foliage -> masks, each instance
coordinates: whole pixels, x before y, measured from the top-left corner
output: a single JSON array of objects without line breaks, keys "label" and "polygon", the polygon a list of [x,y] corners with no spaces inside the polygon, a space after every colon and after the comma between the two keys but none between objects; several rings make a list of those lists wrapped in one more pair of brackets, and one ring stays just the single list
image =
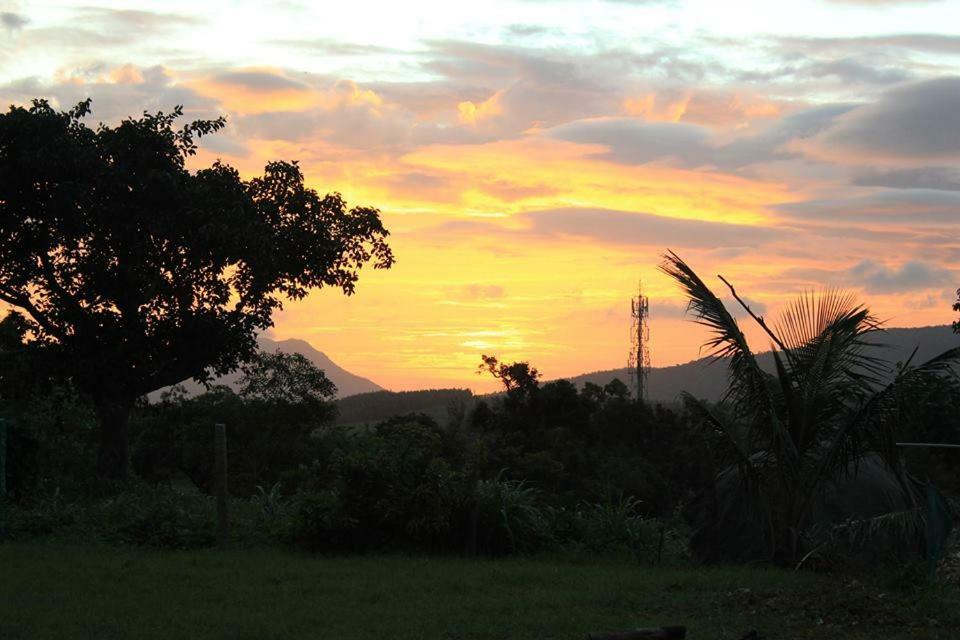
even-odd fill
[{"label": "foliage", "polygon": [[278,350],[274,353],[258,352],[241,366],[242,375],[239,395],[246,399],[259,401],[272,405],[304,405],[309,411],[335,399],[337,389],[333,382],[326,377],[325,373],[304,356],[297,353],[283,353]]},{"label": "foliage", "polygon": [[[894,435],[907,423],[916,390],[935,385],[951,374],[951,367],[960,357],[960,348],[952,349],[922,364],[903,363],[888,382],[889,367],[883,361],[866,353],[881,329],[868,310],[837,290],[803,296],[788,307],[773,328],[741,302],[745,310],[773,342],[775,375],[761,369],[736,320],[698,275],[674,253],[668,253],[661,268],[682,287],[696,320],[713,333],[706,345],[716,359],[725,361],[730,373],[730,385],[719,412],[688,394],[683,397],[687,407],[704,426],[712,444],[733,464],[765,521],[764,532],[771,559],[795,563],[800,555],[802,538],[807,532],[814,503],[828,485],[856,471],[856,465],[868,451],[878,452],[895,472],[901,472]],[[733,296],[741,301],[735,290],[728,284]]]},{"label": "foliage", "polygon": [[90,527],[98,539],[117,544],[172,549],[185,549],[209,547],[215,543],[215,509],[213,499],[199,494],[190,494],[166,487],[136,486],[98,502],[87,512]]},{"label": "foliage", "polygon": [[482,355],[482,363],[478,367],[478,372],[488,372],[494,377],[501,381],[508,393],[516,393],[522,396],[531,393],[537,388],[539,379],[541,375],[537,369],[531,366],[528,362],[500,363],[495,356]]},{"label": "foliage", "polygon": [[9,528],[12,538],[29,538],[46,536],[69,529],[75,525],[81,513],[77,502],[66,497],[58,486],[45,486],[36,492],[32,504],[25,508],[17,508],[10,510],[11,519]]},{"label": "foliage", "polygon": [[[490,402],[478,402],[468,415],[465,427],[473,448],[470,463],[480,476],[489,477],[503,469],[507,479],[528,481],[569,508],[582,501],[602,502],[613,492],[619,491],[640,498],[646,515],[670,513],[678,502],[686,501],[706,484],[711,475],[711,453],[701,440],[695,438],[689,414],[631,400],[623,382],[615,380],[604,387],[588,383],[581,391],[569,382],[561,380],[544,384],[529,384],[522,393],[516,385],[504,396]],[[497,363],[497,369],[511,366]]]},{"label": "foliage", "polygon": [[495,555],[513,552],[529,552],[542,548],[553,536],[549,514],[538,491],[523,481],[504,480],[501,473],[496,477],[479,481],[475,489],[477,552]]},{"label": "foliage", "polygon": [[[957,295],[957,300],[952,307],[954,312],[960,312],[960,289],[958,289],[956,293]],[[953,328],[955,333],[960,333],[960,320],[958,320],[953,323]]]},{"label": "foliage", "polygon": [[50,486],[70,487],[74,493],[89,488],[90,474],[96,451],[95,417],[92,408],[70,383],[58,379],[44,370],[43,362],[35,362],[38,354],[23,342],[28,325],[21,315],[14,312],[0,319],[0,417],[7,421],[7,486],[9,496],[15,500],[43,491]]},{"label": "foliage", "polygon": [[30,502],[20,504],[11,510],[10,534],[15,539],[27,539],[49,536],[61,538],[160,548],[181,549],[206,547],[213,545],[215,526],[213,499],[198,493],[190,494],[167,487],[134,483],[124,487],[123,491],[102,496],[91,496],[83,498],[69,498],[57,487],[48,487],[38,493]]},{"label": "foliage", "polygon": [[389,420],[366,432],[333,431],[326,438],[336,441],[324,464],[317,462],[304,469],[300,492],[294,498],[290,539],[299,546],[330,550],[363,550],[390,547],[447,548],[465,502],[466,478],[461,472],[454,471],[444,456],[444,436],[437,424],[425,416],[412,415]]},{"label": "foliage", "polygon": [[255,333],[272,325],[271,314],[281,307],[283,298],[301,299],[312,289],[332,285],[351,295],[363,264],[385,269],[394,262],[377,209],[362,207],[348,209],[340,194],[321,195],[305,186],[303,174],[295,163],[271,162],[262,176],[244,182],[233,168],[218,162],[193,174],[187,170],[185,160],[196,152],[198,138],[222,129],[225,120],[196,121],[175,129],[183,109],[126,119],[120,125],[89,128],[81,121],[91,108],[88,100],[65,112],[56,111],[44,100],[35,100],[30,108],[13,107],[0,117],[0,300],[22,311],[31,340],[60,373],[92,399],[102,429],[97,469],[102,477],[121,478],[127,474],[127,419],[136,397],[191,377],[201,379],[231,370],[255,352]]},{"label": "foliage", "polygon": [[473,401],[473,395],[469,389],[429,389],[423,390],[395,392],[389,391],[378,391],[353,395],[343,398],[339,398],[336,402],[338,412],[337,423],[342,424],[371,423],[379,422],[386,417],[414,413],[424,413],[441,422],[448,413],[448,408],[452,405],[460,405],[465,407]]},{"label": "foliage", "polygon": [[254,493],[258,485],[270,486],[278,482],[286,484],[295,476],[300,465],[307,464],[317,455],[318,443],[313,433],[333,420],[333,404],[285,404],[245,398],[234,393],[228,387],[214,387],[208,393],[192,398],[172,396],[158,404],[142,408],[135,414],[133,422],[132,465],[137,474],[151,482],[180,482],[183,476],[202,491],[213,492],[213,424],[220,422],[227,424],[228,488],[233,495],[246,497]]}]

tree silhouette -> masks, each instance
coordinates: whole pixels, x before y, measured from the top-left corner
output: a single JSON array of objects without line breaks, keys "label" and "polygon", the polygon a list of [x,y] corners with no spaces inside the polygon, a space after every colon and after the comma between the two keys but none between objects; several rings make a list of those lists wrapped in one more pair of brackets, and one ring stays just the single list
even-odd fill
[{"label": "tree silhouette", "polygon": [[67,111],[56,111],[44,100],[35,100],[29,108],[12,107],[0,117],[0,300],[24,311],[31,340],[93,401],[101,427],[97,471],[102,478],[123,479],[127,474],[128,418],[136,397],[192,377],[201,380],[230,371],[256,352],[256,333],[272,325],[271,315],[287,299],[301,299],[312,289],[330,285],[352,295],[362,265],[372,261],[374,268],[389,268],[394,260],[377,209],[362,207],[349,209],[340,194],[321,196],[307,187],[297,163],[270,162],[261,177],[244,181],[234,169],[220,162],[192,174],[184,162],[197,151],[196,139],[223,128],[225,120],[199,120],[174,129],[183,109],[126,119],[116,127],[89,128],[81,121],[91,108],[88,100]]},{"label": "tree silhouette", "polygon": [[527,362],[515,362],[510,364],[502,363],[494,356],[481,355],[482,362],[478,367],[478,373],[488,372],[502,383],[507,393],[515,393],[525,396],[530,394],[538,388],[540,375],[539,371]]},{"label": "tree silhouette", "polygon": [[[870,452],[875,452],[899,474],[900,453],[895,443],[898,430],[907,425],[921,395],[951,378],[960,359],[960,348],[952,348],[919,365],[911,360],[894,368],[869,352],[882,328],[867,309],[849,295],[835,290],[802,296],[785,308],[779,320],[770,324],[753,312],[726,280],[730,293],[771,341],[775,373],[762,369],[735,318],[697,273],[674,252],[667,252],[660,269],[676,281],[688,299],[694,321],[708,328],[710,335],[705,344],[713,358],[727,364],[730,384],[718,411],[685,391],[681,396],[689,413],[703,424],[712,448],[734,465],[741,481],[759,510],[771,559],[796,563],[803,536],[809,533],[816,501],[831,484],[847,477]],[[734,519],[735,509],[724,509],[725,517]]]},{"label": "tree silhouette", "polygon": [[[955,312],[960,312],[960,289],[958,289],[956,293],[957,293],[957,300],[952,307]],[[952,325],[954,333],[960,333],[960,319],[956,320]]]}]

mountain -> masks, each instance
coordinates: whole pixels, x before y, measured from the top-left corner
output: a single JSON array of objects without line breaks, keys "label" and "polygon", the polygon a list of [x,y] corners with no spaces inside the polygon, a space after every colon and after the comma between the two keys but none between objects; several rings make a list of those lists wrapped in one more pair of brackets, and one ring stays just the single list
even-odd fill
[{"label": "mountain", "polygon": [[[261,351],[273,352],[278,350],[284,353],[297,353],[303,355],[315,365],[324,371],[326,375],[337,386],[337,398],[343,398],[358,394],[379,391],[384,389],[370,380],[347,371],[332,361],[327,355],[316,349],[306,341],[298,339],[291,339],[276,341],[262,337],[257,339]],[[236,390],[240,376],[238,371],[213,381],[214,384],[224,384]],[[189,395],[196,395],[204,392],[204,386],[191,380],[182,383]],[[159,397],[163,390],[150,394],[151,400],[155,400]]]},{"label": "mountain", "polygon": [[303,355],[315,365],[324,371],[328,379],[332,380],[337,387],[338,391],[337,396],[341,398],[358,394],[384,390],[383,388],[370,380],[352,373],[339,366],[323,353],[304,340],[298,339],[289,339],[281,341],[275,341],[264,338],[257,339],[261,350],[272,352],[278,350],[285,353],[297,353]]},{"label": "mountain", "polygon": [[[648,398],[658,402],[670,402],[676,400],[681,391],[687,391],[700,398],[712,401],[718,400],[727,387],[727,370],[723,362],[711,363],[710,358],[702,358],[680,365],[652,368],[648,380]],[[954,334],[950,325],[912,328],[889,328],[875,336],[874,341],[885,345],[871,349],[876,355],[891,363],[903,362],[917,349],[913,362],[921,363],[950,348],[960,346],[960,335]],[[568,379],[581,387],[586,381],[604,385],[617,377],[629,384],[629,369],[621,368],[584,374]],[[761,367],[772,372],[774,368],[772,355],[768,351],[757,355]]]}]

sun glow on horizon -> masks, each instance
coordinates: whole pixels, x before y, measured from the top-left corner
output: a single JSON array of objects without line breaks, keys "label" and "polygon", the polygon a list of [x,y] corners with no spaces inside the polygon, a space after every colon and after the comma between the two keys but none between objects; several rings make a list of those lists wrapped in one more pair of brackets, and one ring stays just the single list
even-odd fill
[{"label": "sun glow on horizon", "polygon": [[[893,326],[947,324],[960,277],[960,118],[960,6],[952,3],[852,3],[812,0],[794,5],[787,19],[774,3],[746,2],[739,11],[705,0],[591,3],[589,12],[570,0],[492,0],[490,4],[353,2],[333,10],[300,2],[235,3],[135,2],[115,5],[0,2],[6,39],[0,42],[0,98],[17,105],[42,96],[65,108],[92,96],[92,123],[183,105],[188,119],[227,116],[227,129],[202,141],[192,169],[222,160],[251,178],[273,159],[298,160],[311,187],[381,210],[398,263],[390,271],[363,270],[355,297],[321,289],[277,313],[273,336],[306,339],[343,367],[393,390],[453,386],[493,391],[497,381],[475,373],[482,354],[530,362],[550,378],[624,366],[629,345],[629,300],[641,278],[650,297],[654,365],[676,364],[697,358],[704,333],[685,316],[682,295],[657,268],[664,250],[674,249],[725,296],[718,272],[729,278],[762,315],[774,317],[786,301],[803,291],[833,285],[850,289]],[[749,338],[762,350],[766,338],[750,329]]]}]

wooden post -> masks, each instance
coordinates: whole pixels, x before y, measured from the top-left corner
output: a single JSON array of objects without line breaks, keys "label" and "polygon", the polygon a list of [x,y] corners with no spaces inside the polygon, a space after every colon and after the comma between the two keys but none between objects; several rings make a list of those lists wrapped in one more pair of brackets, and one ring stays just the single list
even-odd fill
[{"label": "wooden post", "polygon": [[670,627],[640,628],[617,632],[597,632],[588,634],[587,640],[683,640],[686,636],[686,628],[681,626],[674,626]]},{"label": "wooden post", "polygon": [[4,418],[0,418],[0,499],[5,501],[7,492],[6,481],[6,454],[7,450],[6,437],[6,421]]},{"label": "wooden post", "polygon": [[226,427],[224,423],[216,423],[214,431],[214,454],[215,458],[214,473],[214,481],[216,493],[217,511],[217,542],[219,546],[223,546],[227,543],[229,536],[228,501],[227,468]]},{"label": "wooden post", "polygon": [[6,474],[6,459],[7,445],[6,420],[0,417],[0,543],[6,538],[7,514],[7,497]]}]

